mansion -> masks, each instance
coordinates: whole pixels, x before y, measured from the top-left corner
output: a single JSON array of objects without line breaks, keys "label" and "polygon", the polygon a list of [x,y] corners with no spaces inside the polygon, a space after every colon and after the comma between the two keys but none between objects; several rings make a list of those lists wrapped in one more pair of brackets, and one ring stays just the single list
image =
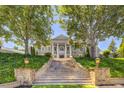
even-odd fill
[{"label": "mansion", "polygon": [[[51,53],[52,55],[52,57],[57,58],[68,58],[74,56],[72,57],[81,56],[85,56],[86,52],[86,48],[85,47],[81,48],[75,48],[70,44],[69,43],[69,38],[63,35],[60,35],[52,39],[52,44],[48,46],[41,46],[41,48],[37,50],[37,54],[40,55],[44,55],[46,53]],[[99,56],[99,52],[100,52],[99,48],[95,48],[97,49],[96,56]]]}]

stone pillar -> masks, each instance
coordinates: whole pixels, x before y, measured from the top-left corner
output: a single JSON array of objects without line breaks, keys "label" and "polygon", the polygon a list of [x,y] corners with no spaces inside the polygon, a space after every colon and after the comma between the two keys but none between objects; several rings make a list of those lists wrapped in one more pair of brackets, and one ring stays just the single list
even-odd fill
[{"label": "stone pillar", "polygon": [[54,58],[54,44],[52,42],[52,55]]},{"label": "stone pillar", "polygon": [[71,45],[69,46],[70,52],[70,57],[72,57],[72,50]]},{"label": "stone pillar", "polygon": [[57,58],[59,58],[59,44],[57,42]]},{"label": "stone pillar", "polygon": [[20,82],[21,85],[32,85],[32,84],[35,79],[35,70],[28,68],[17,68],[19,69],[14,69],[15,77],[16,77],[16,81]]},{"label": "stone pillar", "polygon": [[92,85],[96,85],[96,78],[95,69],[89,69],[89,72],[91,80]]},{"label": "stone pillar", "polygon": [[64,56],[66,59],[67,55],[67,47],[65,42],[65,54]]}]

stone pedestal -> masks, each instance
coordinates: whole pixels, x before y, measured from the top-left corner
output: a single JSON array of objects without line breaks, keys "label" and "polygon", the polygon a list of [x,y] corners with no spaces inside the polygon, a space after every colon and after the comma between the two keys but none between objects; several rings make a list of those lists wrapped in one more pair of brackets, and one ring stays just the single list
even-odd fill
[{"label": "stone pedestal", "polygon": [[96,83],[95,73],[95,69],[89,69],[90,77],[93,85],[97,84]]},{"label": "stone pedestal", "polygon": [[105,81],[109,79],[110,77],[110,68],[99,68],[97,72],[96,70],[97,77],[96,75],[97,81]]},{"label": "stone pedestal", "polygon": [[16,80],[20,82],[22,86],[23,85],[32,85],[33,80],[34,82],[35,76],[35,70],[28,68],[17,68],[19,69],[15,69],[15,74]]}]

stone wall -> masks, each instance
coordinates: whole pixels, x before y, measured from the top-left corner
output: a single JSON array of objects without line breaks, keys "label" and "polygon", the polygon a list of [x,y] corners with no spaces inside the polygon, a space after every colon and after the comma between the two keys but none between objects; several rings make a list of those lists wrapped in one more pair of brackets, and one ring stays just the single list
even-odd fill
[{"label": "stone wall", "polygon": [[103,81],[109,80],[110,78],[110,68],[98,68],[100,69],[96,70],[96,78],[98,82]]},{"label": "stone wall", "polygon": [[16,81],[14,82],[7,83],[1,84],[0,83],[0,88],[13,88],[17,87],[21,85],[20,82]]},{"label": "stone wall", "polygon": [[35,76],[35,70],[28,68],[17,68],[19,69],[15,69],[15,76],[17,81],[20,82],[21,85],[32,85],[33,80],[34,82]]},{"label": "stone wall", "polygon": [[95,69],[89,69],[90,77],[93,85],[95,85],[96,82],[95,77]]},{"label": "stone wall", "polygon": [[110,68],[100,68],[97,70],[95,70],[96,83],[97,85],[101,85],[106,84],[104,85],[116,84],[114,85],[119,84],[124,84],[124,78],[111,78],[110,72]]}]

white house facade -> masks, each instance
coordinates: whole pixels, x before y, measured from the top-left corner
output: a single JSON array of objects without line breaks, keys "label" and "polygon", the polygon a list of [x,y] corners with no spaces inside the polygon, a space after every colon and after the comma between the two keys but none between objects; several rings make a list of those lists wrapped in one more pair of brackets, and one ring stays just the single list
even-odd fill
[{"label": "white house facade", "polygon": [[60,35],[58,36],[53,39],[52,40],[52,44],[48,46],[41,46],[41,48],[37,50],[38,55],[44,55],[46,53],[51,53],[52,55],[52,57],[57,58],[68,58],[74,56],[84,56],[86,53],[86,48],[74,48],[69,42],[69,38],[63,35]]}]

